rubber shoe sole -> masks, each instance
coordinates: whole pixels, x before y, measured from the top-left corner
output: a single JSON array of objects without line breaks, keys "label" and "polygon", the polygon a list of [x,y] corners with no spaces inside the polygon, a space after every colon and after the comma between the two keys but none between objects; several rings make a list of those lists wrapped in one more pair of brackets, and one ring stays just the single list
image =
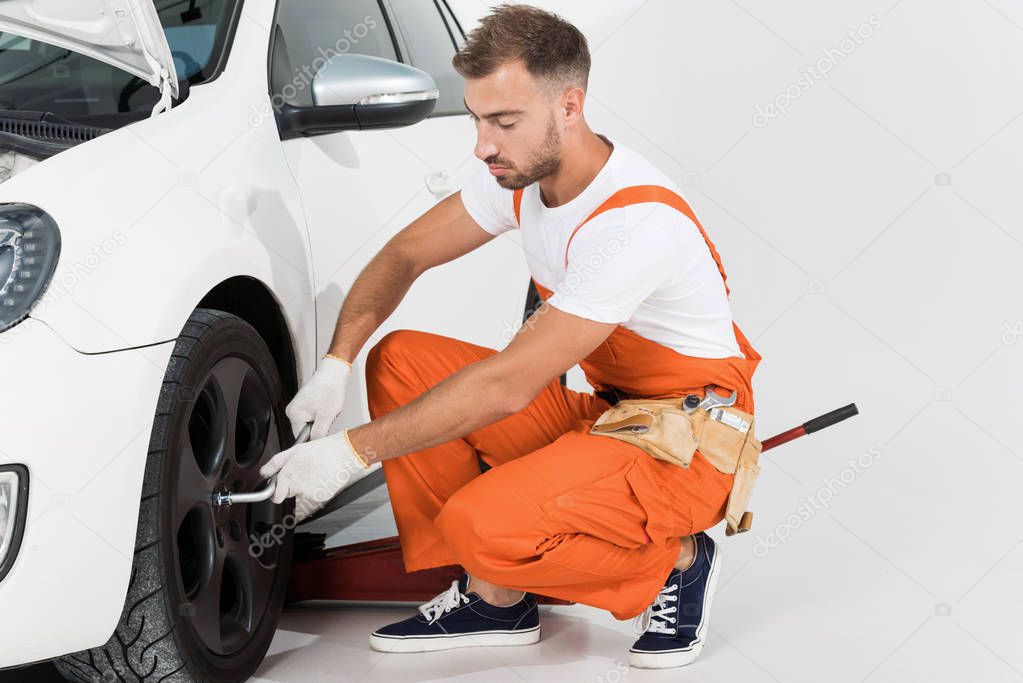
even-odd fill
[{"label": "rubber shoe sole", "polygon": [[461,647],[482,646],[486,647],[523,645],[534,644],[540,640],[540,625],[530,629],[507,631],[486,631],[462,634],[415,636],[389,636],[370,634],[370,647],[374,650],[385,652],[422,652],[443,650]]},{"label": "rubber shoe sole", "polygon": [[696,639],[690,646],[676,650],[668,650],[657,652],[637,652],[630,649],[629,658],[630,666],[638,668],[656,669],[680,667],[691,663],[699,656],[706,640],[706,633],[709,628],[709,616],[720,566],[720,546],[715,547],[715,554],[712,563],[706,589],[703,613],[704,617],[696,633]]}]

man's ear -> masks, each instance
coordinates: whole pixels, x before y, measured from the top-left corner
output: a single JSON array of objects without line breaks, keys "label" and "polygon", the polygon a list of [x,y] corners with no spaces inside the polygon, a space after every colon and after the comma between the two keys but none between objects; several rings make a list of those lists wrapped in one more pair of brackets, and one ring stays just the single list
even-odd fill
[{"label": "man's ear", "polygon": [[574,125],[582,119],[583,113],[583,105],[585,97],[585,91],[579,87],[574,87],[566,90],[562,95],[562,107],[564,115],[564,121],[566,126]]}]

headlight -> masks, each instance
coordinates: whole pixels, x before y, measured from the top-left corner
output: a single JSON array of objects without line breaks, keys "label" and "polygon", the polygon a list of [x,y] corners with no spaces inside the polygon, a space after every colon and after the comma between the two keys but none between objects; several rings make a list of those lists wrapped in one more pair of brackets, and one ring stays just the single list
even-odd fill
[{"label": "headlight", "polygon": [[0,333],[22,321],[42,295],[50,281],[56,266],[60,248],[59,230],[51,217],[39,208],[25,204],[0,204]]},{"label": "headlight", "polygon": [[28,470],[23,465],[0,465],[0,581],[8,573],[18,552],[24,528],[27,506]]}]

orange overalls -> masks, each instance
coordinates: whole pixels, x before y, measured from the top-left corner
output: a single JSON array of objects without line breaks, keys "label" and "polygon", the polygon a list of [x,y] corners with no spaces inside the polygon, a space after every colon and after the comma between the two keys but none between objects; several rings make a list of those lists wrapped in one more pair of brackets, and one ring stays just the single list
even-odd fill
[{"label": "orange overalls", "polygon": [[[705,385],[716,384],[724,392],[737,391],[736,407],[754,413],[751,377],[761,358],[733,321],[736,340],[746,358],[707,359],[685,355],[618,325],[607,339],[579,363],[595,394],[572,391],[555,379],[522,411],[448,442],[382,462],[407,572],[457,563],[471,574],[496,584],[607,609],[619,620],[636,616],[652,602],[678,558],[682,538],[720,523],[734,475],[722,473],[696,452],[688,469],[654,458],[635,445],[587,432],[596,418],[612,404],[602,396],[662,398],[704,392]],[[396,330],[384,336],[369,352],[366,368],[369,410],[373,419],[407,403],[464,366],[498,353],[492,349],[424,331]],[[671,190],[657,186],[632,186],[616,192],[577,227],[604,211],[640,202],[664,202],[685,214],[698,226],[724,279],[725,275],[718,254],[686,202]],[[520,189],[514,195],[515,215],[519,219]],[[534,281],[545,301],[552,291]],[[477,456],[493,468],[481,474]]]}]

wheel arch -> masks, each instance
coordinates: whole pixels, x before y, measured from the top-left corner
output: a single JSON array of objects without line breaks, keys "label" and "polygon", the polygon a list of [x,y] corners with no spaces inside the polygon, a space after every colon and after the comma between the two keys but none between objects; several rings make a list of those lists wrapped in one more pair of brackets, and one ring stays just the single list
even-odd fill
[{"label": "wheel arch", "polygon": [[196,308],[212,308],[236,315],[254,327],[270,349],[273,356],[284,387],[285,396],[291,396],[297,391],[298,385],[297,357],[295,351],[295,341],[285,319],[282,307],[268,287],[262,281],[250,276],[234,276],[217,284],[196,304]]}]

